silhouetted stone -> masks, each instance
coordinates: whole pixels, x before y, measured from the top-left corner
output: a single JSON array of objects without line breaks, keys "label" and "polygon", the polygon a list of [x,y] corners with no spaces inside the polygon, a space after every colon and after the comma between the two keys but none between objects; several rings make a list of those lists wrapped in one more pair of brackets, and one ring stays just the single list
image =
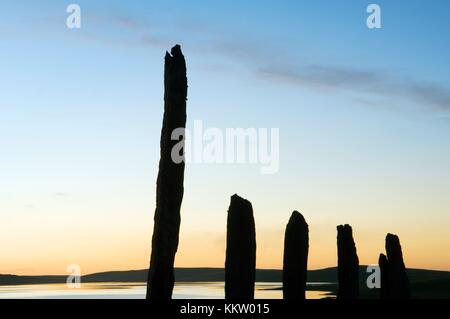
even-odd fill
[{"label": "silhouetted stone", "polygon": [[381,284],[380,291],[380,298],[383,299],[388,299],[388,276],[389,278],[388,271],[388,261],[386,255],[382,254],[380,254],[379,259],[379,266],[381,275],[381,279],[380,284]]},{"label": "silhouetted stone", "polygon": [[359,296],[359,261],[352,233],[352,229],[350,225],[341,225],[337,227],[338,264],[338,281],[339,285],[337,299],[348,300],[357,299]]},{"label": "silhouetted stone", "polygon": [[225,299],[254,299],[256,255],[256,249],[255,226],[252,206],[250,202],[242,198],[237,195],[233,195],[229,206],[227,222],[227,240],[225,270]]},{"label": "silhouetted stone", "polygon": [[387,262],[382,262],[387,264],[381,268],[382,278],[385,277],[385,283],[386,287],[383,288],[383,282],[382,285],[382,297],[389,299],[410,299],[410,285],[403,259],[402,250],[398,236],[389,233],[386,237],[386,246]]},{"label": "silhouetted stone", "polygon": [[305,299],[306,284],[307,276],[307,265],[309,242],[309,236],[308,225],[302,215],[295,210],[292,214],[286,227],[284,246],[283,273],[283,295],[284,299],[296,300],[301,299]]},{"label": "silhouetted stone", "polygon": [[[174,283],[174,261],[178,246],[180,221],[180,211],[184,190],[183,186],[185,162],[177,163],[172,160],[171,156],[172,148],[180,142],[171,139],[171,135],[174,129],[180,128],[184,129],[186,124],[187,77],[185,60],[179,45],[173,47],[170,54],[167,52],[165,58],[165,65],[164,84],[165,88],[164,103],[164,116],[161,134],[159,171],[157,181],[156,209],[154,219],[154,227],[150,268],[148,279],[147,298],[166,299],[171,299]],[[184,159],[184,146],[181,154]]]}]

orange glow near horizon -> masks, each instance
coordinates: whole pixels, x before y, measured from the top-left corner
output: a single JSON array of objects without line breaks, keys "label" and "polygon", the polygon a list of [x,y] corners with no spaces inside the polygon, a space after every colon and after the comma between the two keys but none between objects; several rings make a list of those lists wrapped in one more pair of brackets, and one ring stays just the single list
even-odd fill
[{"label": "orange glow near horizon", "polygon": [[[6,274],[29,275],[65,275],[68,264],[79,264],[83,274],[108,271],[146,269],[149,263],[151,237],[147,227],[142,228],[137,231],[121,235],[117,230],[113,230],[109,233],[102,233],[98,232],[88,240],[81,242],[74,241],[75,233],[70,234],[65,240],[55,241],[52,236],[42,237],[34,242],[30,241],[26,251],[23,243],[2,251],[3,256],[16,256],[3,259],[0,273]],[[186,232],[182,231],[176,261],[176,267],[223,267],[225,255],[225,233],[203,232]],[[405,262],[408,268],[417,268],[441,270],[450,270],[450,254],[449,250],[439,251],[439,256],[429,247],[433,247],[434,239],[417,238],[417,231],[410,229],[399,233],[403,249]],[[310,224],[310,244],[308,269],[317,269],[337,266],[335,226],[329,225],[316,227]],[[261,226],[257,234],[257,268],[264,269],[282,269],[284,231],[282,224],[277,228],[269,228]],[[375,234],[370,231],[366,232],[354,226],[354,235],[361,264],[377,264],[379,252],[384,252],[384,235],[380,232]],[[442,238],[440,242],[442,246],[450,245],[450,240]],[[18,254],[25,251],[32,252],[31,254]]]}]

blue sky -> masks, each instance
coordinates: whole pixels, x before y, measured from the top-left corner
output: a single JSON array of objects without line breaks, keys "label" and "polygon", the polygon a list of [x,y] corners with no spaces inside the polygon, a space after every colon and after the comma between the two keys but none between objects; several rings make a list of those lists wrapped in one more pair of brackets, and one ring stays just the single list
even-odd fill
[{"label": "blue sky", "polygon": [[[386,232],[397,232],[405,242],[410,263],[418,267],[450,269],[440,258],[431,258],[415,239],[422,228],[429,241],[450,248],[448,229],[450,225],[450,74],[450,42],[445,40],[450,29],[448,1],[377,1],[382,10],[382,30],[369,30],[366,26],[368,1],[169,1],[77,1],[82,10],[82,29],[69,31],[65,26],[67,1],[2,1],[0,13],[1,108],[0,135],[2,177],[0,184],[0,211],[9,225],[1,240],[19,242],[15,251],[2,252],[11,259],[0,272],[64,272],[64,263],[78,260],[90,270],[105,270],[104,260],[111,261],[109,268],[145,267],[149,256],[163,99],[163,59],[165,50],[180,42],[187,60],[189,84],[188,125],[200,119],[209,127],[280,127],[280,172],[272,176],[261,176],[257,167],[246,165],[188,165],[179,265],[194,265],[189,247],[205,245],[195,257],[200,266],[221,265],[224,230],[229,196],[237,192],[253,202],[260,236],[259,267],[279,267],[282,231],[292,210],[301,210],[312,227],[313,267],[328,266],[334,262],[335,224],[348,222],[354,225],[364,263],[375,262]],[[32,268],[22,266],[30,261],[25,247],[31,243],[48,247],[48,254],[65,256]],[[100,254],[111,239],[124,250]],[[72,255],[53,242],[56,237],[64,245],[76,247]],[[204,244],[204,235],[216,238],[217,247]],[[71,225],[71,231],[60,234],[65,225]],[[125,257],[121,263],[112,258],[118,254]],[[201,252],[218,250],[216,257]],[[97,242],[89,253],[86,243]]]}]

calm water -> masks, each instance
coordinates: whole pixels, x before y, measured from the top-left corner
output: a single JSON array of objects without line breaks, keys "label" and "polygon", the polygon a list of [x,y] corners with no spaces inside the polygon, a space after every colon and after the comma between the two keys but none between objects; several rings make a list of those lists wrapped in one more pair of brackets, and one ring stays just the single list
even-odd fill
[{"label": "calm water", "polygon": [[[31,298],[42,299],[141,299],[145,298],[146,285],[139,283],[85,283],[78,289],[70,289],[64,284],[27,285],[21,286],[0,286],[0,298],[21,299]],[[177,283],[174,290],[174,299],[224,299],[224,282],[191,282],[189,283]],[[278,299],[282,298],[282,290],[273,290],[280,287],[281,283],[256,283],[255,292],[255,298],[260,299]],[[318,299],[326,297],[327,292],[319,291],[307,291],[307,299]]]}]

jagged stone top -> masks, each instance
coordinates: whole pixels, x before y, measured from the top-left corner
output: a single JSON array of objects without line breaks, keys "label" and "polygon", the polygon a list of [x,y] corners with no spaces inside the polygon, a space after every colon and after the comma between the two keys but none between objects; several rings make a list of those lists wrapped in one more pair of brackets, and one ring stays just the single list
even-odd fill
[{"label": "jagged stone top", "polygon": [[184,57],[181,49],[181,46],[178,44],[171,49],[170,54],[167,50],[166,53],[166,59],[171,59],[171,58],[175,59],[179,58]]},{"label": "jagged stone top", "polygon": [[165,60],[165,76],[164,80],[165,90],[165,100],[168,102],[169,106],[179,103],[187,101],[187,91],[188,89],[186,63],[184,56],[181,50],[181,45],[175,45],[170,52],[166,51]]},{"label": "jagged stone top", "polygon": [[393,245],[398,245],[400,244],[399,239],[399,237],[398,236],[394,234],[388,233],[386,237],[386,243],[389,243]]},{"label": "jagged stone top", "polygon": [[252,206],[251,202],[246,199],[243,198],[236,194],[234,194],[231,198],[230,206],[229,211],[239,210],[239,211],[243,210],[244,211],[252,211]]},{"label": "jagged stone top", "polygon": [[398,236],[394,234],[388,233],[386,237],[386,251],[388,260],[398,259],[401,260],[403,259],[402,253],[402,249],[400,243],[399,237]]}]

